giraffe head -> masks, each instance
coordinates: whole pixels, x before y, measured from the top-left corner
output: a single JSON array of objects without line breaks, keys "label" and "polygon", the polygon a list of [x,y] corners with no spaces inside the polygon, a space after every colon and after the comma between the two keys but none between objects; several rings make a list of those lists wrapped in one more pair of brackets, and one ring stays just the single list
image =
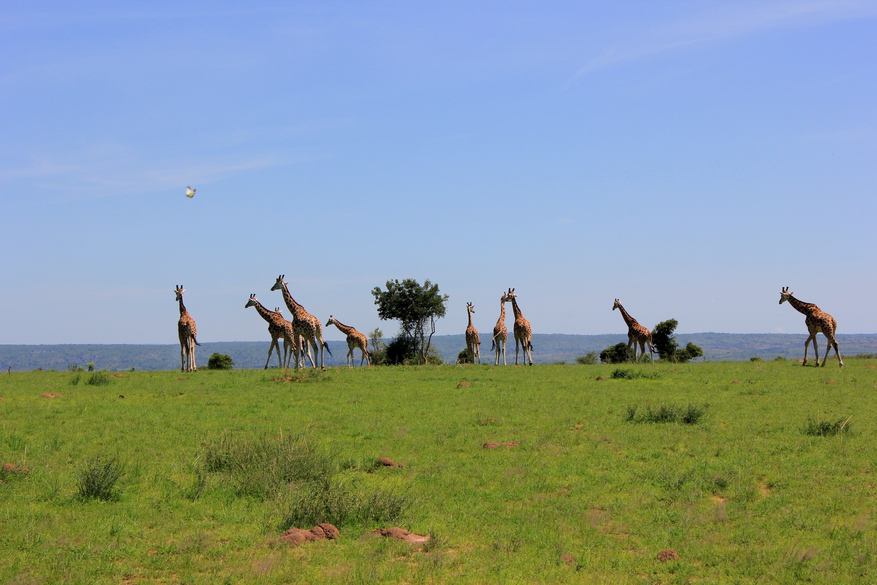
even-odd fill
[{"label": "giraffe head", "polygon": [[615,298],[612,310],[614,310],[620,308],[621,306],[619,299]]},{"label": "giraffe head", "polygon": [[472,303],[467,302],[467,309],[468,313],[473,314],[475,313],[474,306]]},{"label": "giraffe head", "polygon": [[275,283],[270,290],[273,291],[278,290],[282,290],[287,283],[288,285],[288,281],[285,281],[284,278],[285,275],[279,275]]},{"label": "giraffe head", "polygon": [[788,287],[783,287],[781,294],[780,301],[779,299],[779,304],[781,304],[786,301],[790,300],[789,299],[794,293],[788,290]]},{"label": "giraffe head", "polygon": [[254,307],[259,303],[255,295],[256,294],[251,294],[247,303],[244,308]]},{"label": "giraffe head", "polygon": [[176,301],[180,301],[185,290],[182,286],[183,285],[179,285],[175,287]]},{"label": "giraffe head", "polygon": [[513,299],[517,297],[516,293],[514,288],[509,288],[507,293],[503,296],[502,301],[504,302],[508,302],[513,301]]},{"label": "giraffe head", "polygon": [[274,312],[278,314],[279,316],[282,312],[282,308],[278,307],[275,307]]},{"label": "giraffe head", "polygon": [[330,317],[326,324],[326,327],[328,327],[333,324],[336,324],[337,326],[337,323],[332,315],[330,315]]}]

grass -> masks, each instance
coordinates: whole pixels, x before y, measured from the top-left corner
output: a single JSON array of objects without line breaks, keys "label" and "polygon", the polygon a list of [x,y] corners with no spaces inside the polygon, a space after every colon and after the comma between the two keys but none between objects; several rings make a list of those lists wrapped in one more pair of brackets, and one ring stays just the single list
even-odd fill
[{"label": "grass", "polygon": [[[795,362],[777,362],[629,365],[633,377],[610,378],[615,366],[463,366],[339,369],[299,375],[260,371],[128,372],[104,386],[70,383],[80,372],[31,372],[0,376],[0,461],[29,471],[0,474],[0,583],[372,583],[531,583],[867,583],[877,571],[877,514],[874,510],[877,439],[877,361],[854,359],[845,367],[803,368]],[[78,477],[92,463],[109,461],[108,453],[126,464],[108,499],[80,497]],[[271,544],[288,527],[308,528],[329,518],[342,530],[340,539],[291,549]],[[434,537],[426,548],[370,537],[370,529],[395,525]],[[662,409],[682,416],[666,424],[646,424],[647,413],[659,414]],[[681,559],[662,563],[655,558],[662,549],[675,549]],[[376,467],[377,457],[388,457],[405,467]],[[702,414],[693,425],[682,420],[691,408]],[[487,441],[518,446],[483,449]],[[806,430],[838,427],[838,435]]]}]

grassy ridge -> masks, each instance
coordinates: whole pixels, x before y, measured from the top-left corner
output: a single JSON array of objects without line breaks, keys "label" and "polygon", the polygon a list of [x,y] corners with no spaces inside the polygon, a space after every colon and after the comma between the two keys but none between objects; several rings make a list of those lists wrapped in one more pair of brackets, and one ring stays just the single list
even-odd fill
[{"label": "grassy ridge", "polygon": [[[3,582],[140,583],[438,582],[779,583],[806,580],[819,583],[866,582],[877,572],[874,472],[877,371],[872,360],[850,360],[847,367],[805,368],[794,362],[627,365],[624,369],[649,375],[611,377],[617,366],[456,367],[382,368],[312,372],[288,382],[273,371],[126,373],[104,385],[71,384],[74,373],[32,372],[0,376],[0,462],[30,469],[30,473],[5,472],[0,480],[0,553]],[[304,436],[334,463],[333,481],[352,494],[387,494],[410,502],[395,524],[435,537],[425,549],[367,537],[369,529],[389,524],[356,516],[341,527],[341,539],[293,549],[269,545],[283,531],[288,502],[305,487],[296,483],[259,497],[241,493],[227,475],[206,469],[205,448],[225,435],[256,441]],[[77,474],[95,457],[114,457],[124,469],[114,500],[84,499],[77,496]],[[689,408],[691,404],[704,411],[694,424],[650,422],[627,414]],[[842,432],[825,437],[807,430],[845,421]],[[402,468],[372,470],[375,458],[384,456],[406,465]],[[654,557],[668,547],[681,559],[661,564]],[[483,449],[488,441],[519,446]]]}]

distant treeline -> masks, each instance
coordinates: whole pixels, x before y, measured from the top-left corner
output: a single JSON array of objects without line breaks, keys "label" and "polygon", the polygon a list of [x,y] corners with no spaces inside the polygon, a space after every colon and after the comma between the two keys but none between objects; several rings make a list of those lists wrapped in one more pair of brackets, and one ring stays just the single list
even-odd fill
[{"label": "distant treeline", "polygon": [[[0,345],[0,366],[5,371],[10,365],[13,371],[48,370],[65,370],[74,365],[86,369],[90,363],[98,370],[120,371],[135,370],[172,370],[180,367],[179,345]],[[718,361],[747,361],[754,356],[766,360],[777,358],[798,359],[803,357],[805,334],[749,334],[697,333],[675,335],[681,347],[690,342],[702,347],[704,354],[703,360]],[[627,342],[627,334],[587,335],[533,334],[534,363],[575,363],[575,358],[593,351],[598,352],[620,342]],[[196,351],[198,368],[206,368],[208,358],[213,352],[232,356],[236,369],[260,369],[266,364],[269,342],[204,342]],[[861,354],[877,354],[877,334],[849,334],[837,336],[842,356],[849,357]],[[433,343],[447,363],[453,363],[465,346],[464,334],[433,337]],[[347,345],[342,341],[329,342],[333,357],[325,356],[328,366],[346,366]],[[482,363],[493,363],[494,358],[489,342],[482,342]],[[507,349],[508,362],[514,364],[514,340],[510,338]],[[819,335],[820,356],[825,355],[826,341]],[[272,366],[278,363],[272,354]],[[354,362],[359,363],[358,350]]]}]

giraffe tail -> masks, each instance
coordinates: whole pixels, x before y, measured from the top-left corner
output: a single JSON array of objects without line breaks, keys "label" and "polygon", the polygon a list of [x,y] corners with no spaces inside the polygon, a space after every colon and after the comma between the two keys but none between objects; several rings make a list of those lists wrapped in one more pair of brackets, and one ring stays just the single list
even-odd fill
[{"label": "giraffe tail", "polygon": [[495,349],[496,344],[495,339],[495,337],[492,341],[491,350],[492,351],[496,350]]},{"label": "giraffe tail", "polygon": [[322,341],[323,348],[328,352],[331,357],[332,355],[331,350],[330,350],[328,345],[326,341]]},{"label": "giraffe tail", "polygon": [[201,346],[201,345],[197,340],[197,339],[193,337],[193,340],[196,346]]}]

